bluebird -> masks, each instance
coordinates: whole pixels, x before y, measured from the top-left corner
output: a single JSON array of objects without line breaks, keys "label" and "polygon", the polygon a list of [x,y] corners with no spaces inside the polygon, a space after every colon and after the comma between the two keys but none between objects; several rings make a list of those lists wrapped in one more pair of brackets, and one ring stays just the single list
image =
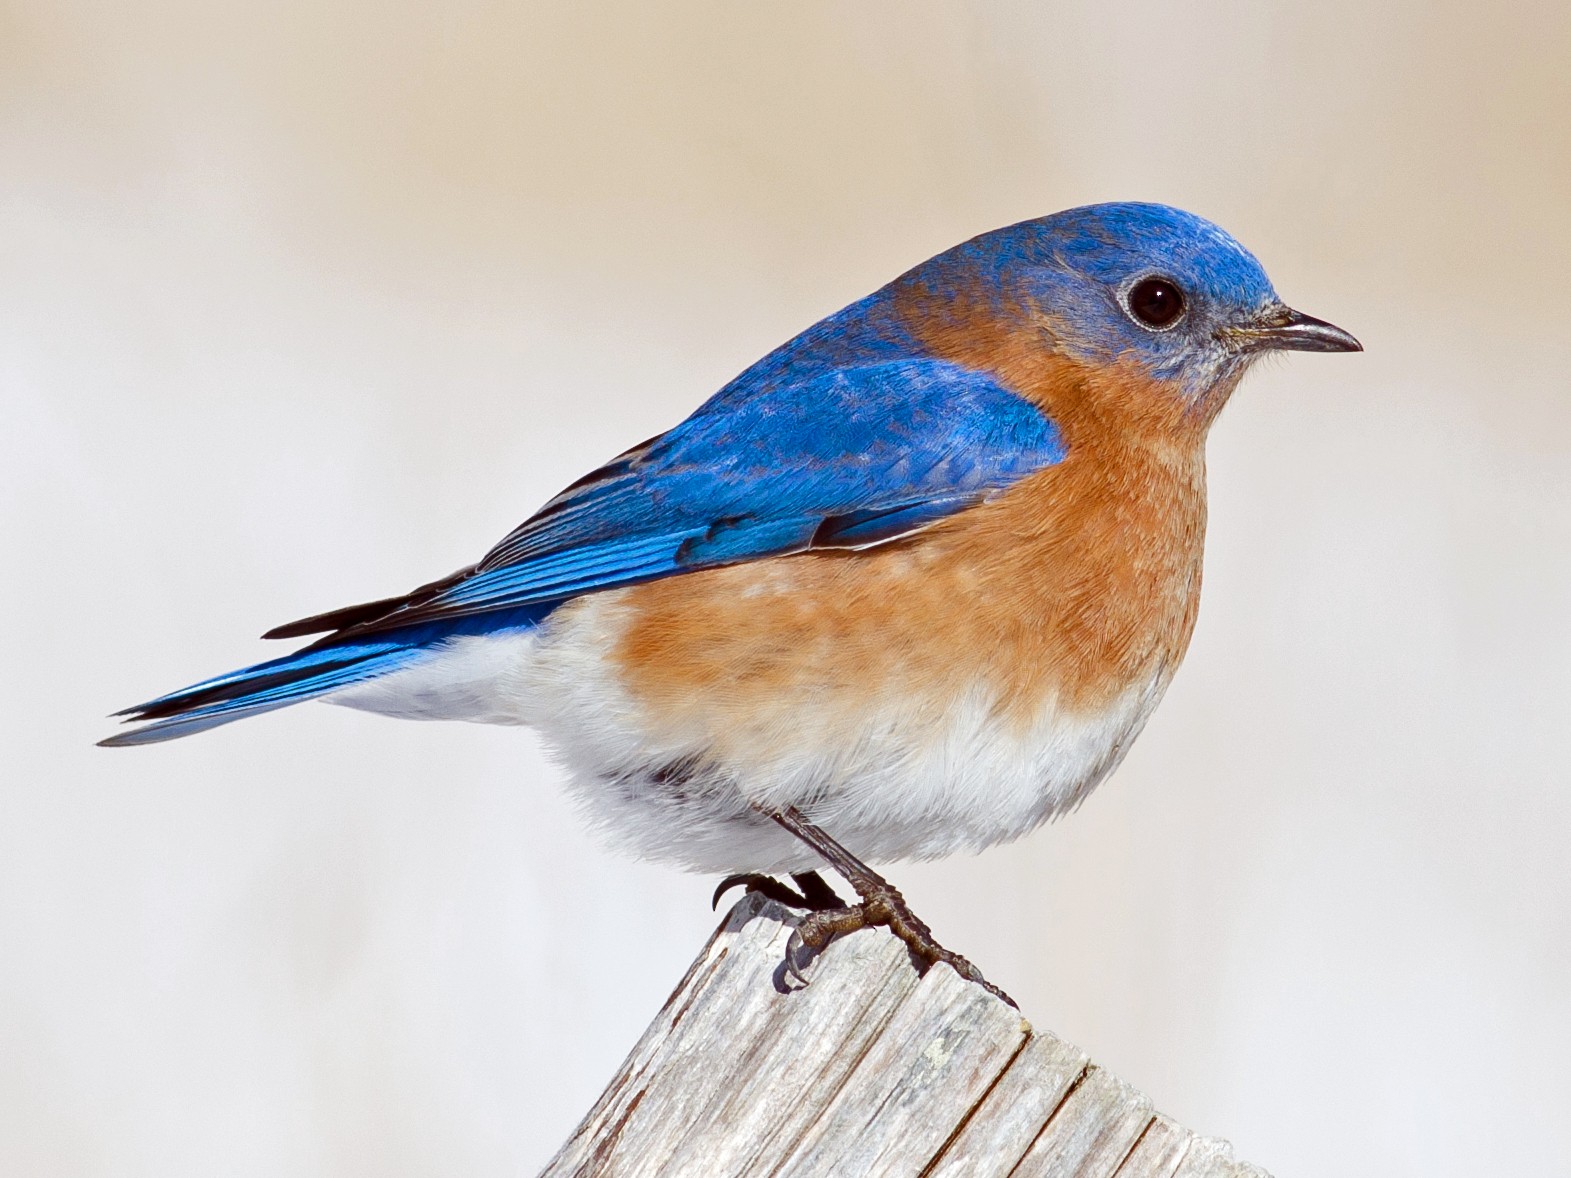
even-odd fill
[{"label": "bluebird", "polygon": [[[331,611],[275,628],[265,638],[318,638],[291,654],[197,683],[118,714],[140,724],[102,742],[116,747],[168,740],[314,698],[396,717],[533,726],[556,752],[586,818],[623,851],[736,881],[808,909],[787,953],[790,968],[839,933],[874,923],[892,929],[924,964],[943,960],[986,986],[975,966],[943,947],[869,862],[927,859],[1013,840],[1076,805],[1119,764],[1169,685],[1188,645],[1198,609],[1206,515],[1204,443],[1210,426],[1253,361],[1269,351],[1361,351],[1351,334],[1283,305],[1258,261],[1229,234],[1198,216],[1156,203],[1085,206],[985,233],[936,256],[806,330],[748,368],[672,429],[623,453],[564,489],[474,564],[403,595]],[[846,906],[817,872],[829,866],[858,893]]]}]

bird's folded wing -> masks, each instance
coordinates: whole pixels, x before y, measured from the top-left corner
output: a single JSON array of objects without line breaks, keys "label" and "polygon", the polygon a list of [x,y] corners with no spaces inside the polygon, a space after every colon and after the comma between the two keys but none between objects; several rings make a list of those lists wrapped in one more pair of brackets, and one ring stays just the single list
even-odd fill
[{"label": "bird's folded wing", "polygon": [[451,617],[527,606],[707,567],[825,547],[866,547],[908,534],[1005,489],[1023,476],[1062,460],[1065,448],[1057,428],[1040,410],[987,375],[940,361],[911,360],[838,370],[808,382],[744,396],[723,392],[668,433],[627,452],[564,491],[503,540],[475,567],[402,598],[327,614],[273,631],[278,637],[323,631],[341,617],[342,634],[361,634]]}]

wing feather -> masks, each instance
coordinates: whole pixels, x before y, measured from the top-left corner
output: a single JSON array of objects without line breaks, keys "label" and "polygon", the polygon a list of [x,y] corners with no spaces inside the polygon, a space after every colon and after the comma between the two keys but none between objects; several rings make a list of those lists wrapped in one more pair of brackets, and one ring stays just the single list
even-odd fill
[{"label": "wing feather", "polygon": [[1022,477],[1061,460],[1066,450],[1057,427],[1041,411],[988,375],[938,360],[903,360],[833,371],[800,385],[783,385],[744,396],[729,387],[668,433],[635,447],[569,487],[493,548],[478,565],[402,597],[334,611],[276,629],[271,635],[292,636],[344,625],[329,641],[432,621],[533,605],[708,567],[826,547],[860,548],[899,539],[997,494]]}]

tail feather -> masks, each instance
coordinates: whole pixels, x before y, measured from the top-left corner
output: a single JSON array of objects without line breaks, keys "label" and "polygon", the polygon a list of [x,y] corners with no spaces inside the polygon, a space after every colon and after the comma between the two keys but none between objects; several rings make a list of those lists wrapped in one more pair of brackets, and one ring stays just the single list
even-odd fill
[{"label": "tail feather", "polygon": [[320,696],[348,685],[388,673],[419,659],[429,647],[386,642],[373,642],[306,650],[211,679],[115,714],[130,723],[148,722],[141,727],[117,734],[99,742],[103,747],[125,747],[169,740]]},{"label": "tail feather", "polygon": [[[355,638],[348,633],[326,637],[293,653],[206,680],[114,714],[129,723],[143,725],[98,742],[104,747],[125,747],[166,741],[313,698],[405,668],[460,636],[534,628],[550,613],[556,603],[548,603],[424,623]],[[294,626],[315,624],[311,618]]]}]

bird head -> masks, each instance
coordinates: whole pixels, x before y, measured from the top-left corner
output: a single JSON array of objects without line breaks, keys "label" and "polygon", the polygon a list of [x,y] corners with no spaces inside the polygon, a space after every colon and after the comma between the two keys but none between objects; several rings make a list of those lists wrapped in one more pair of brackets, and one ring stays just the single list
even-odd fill
[{"label": "bird head", "polygon": [[1134,365],[1156,383],[1210,417],[1254,359],[1269,351],[1360,351],[1362,345],[1346,331],[1284,305],[1257,259],[1223,229],[1197,216],[1162,204],[1111,203],[1080,207],[985,234],[951,251],[949,264],[990,276],[994,306],[1015,318],[1024,316],[1035,335],[1055,352],[1087,366]]}]

